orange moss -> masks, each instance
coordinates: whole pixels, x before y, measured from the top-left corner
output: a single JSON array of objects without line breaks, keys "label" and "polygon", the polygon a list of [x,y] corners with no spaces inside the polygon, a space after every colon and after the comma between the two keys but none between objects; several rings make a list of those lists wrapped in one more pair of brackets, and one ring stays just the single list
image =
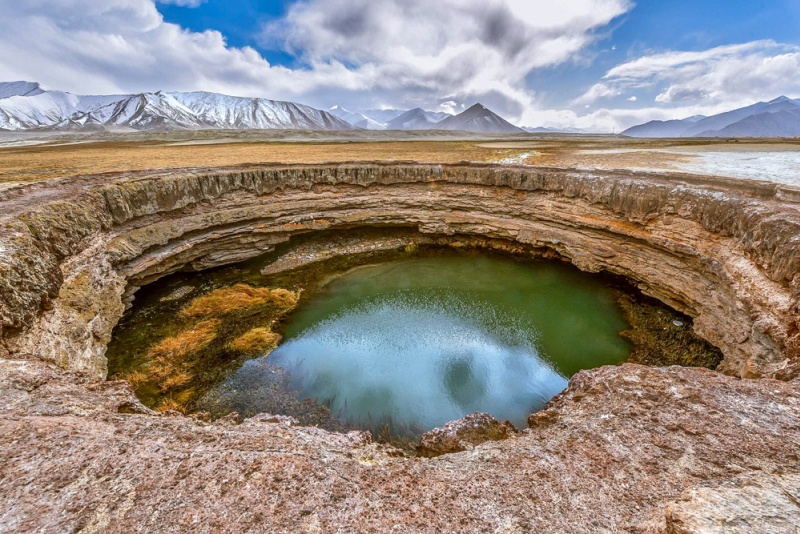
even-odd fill
[{"label": "orange moss", "polygon": [[179,316],[184,319],[224,315],[234,312],[248,310],[252,308],[271,304],[287,311],[295,306],[299,297],[297,293],[282,289],[257,288],[244,284],[237,284],[228,288],[216,290],[193,300],[180,311]]},{"label": "orange moss", "polygon": [[142,384],[148,381],[148,374],[144,372],[140,371],[128,371],[128,372],[118,375],[114,378],[127,381],[131,386],[135,390],[139,388]]},{"label": "orange moss", "polygon": [[184,414],[188,411],[181,403],[172,398],[164,398],[156,409],[160,412],[172,411],[176,411]]},{"label": "orange moss", "polygon": [[183,386],[192,380],[192,376],[186,372],[178,371],[174,371],[162,380],[159,385],[161,391],[164,392]]},{"label": "orange moss", "polygon": [[171,337],[166,338],[150,348],[147,354],[154,360],[174,364],[179,363],[184,360],[190,355],[208,346],[217,336],[217,330],[220,326],[220,322],[216,320],[209,320],[198,323],[191,328]]},{"label": "orange moss", "polygon": [[228,344],[228,348],[233,351],[246,354],[253,354],[263,352],[274,349],[280,340],[281,336],[273,332],[268,328],[254,328]]},{"label": "orange moss", "polygon": [[179,388],[192,381],[192,375],[183,369],[188,358],[206,347],[217,338],[217,330],[221,324],[218,320],[208,320],[196,324],[189,329],[171,337],[163,339],[149,349],[148,355],[151,360],[147,368],[146,378],[156,384],[162,393]]}]

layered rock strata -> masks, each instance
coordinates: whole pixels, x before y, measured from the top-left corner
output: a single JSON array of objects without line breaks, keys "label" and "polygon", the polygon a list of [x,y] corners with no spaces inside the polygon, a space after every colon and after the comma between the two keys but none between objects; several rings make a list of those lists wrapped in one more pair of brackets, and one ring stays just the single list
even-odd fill
[{"label": "layered rock strata", "polygon": [[800,191],[782,185],[685,176],[461,165],[452,166],[355,164],[332,166],[296,166],[110,176],[70,179],[18,187],[0,193],[0,327],[5,354],[30,354],[50,359],[67,369],[85,371],[102,378],[105,372],[104,347],[127,302],[138,287],[181,269],[204,269],[255,257],[300,234],[324,230],[370,227],[407,227],[429,236],[520,244],[535,252],[567,259],[583,270],[612,272],[635,282],[644,292],[693,317],[696,332],[724,352],[723,372],[744,377],[772,376],[790,378],[799,373],[800,338],[798,302],[800,279]]}]

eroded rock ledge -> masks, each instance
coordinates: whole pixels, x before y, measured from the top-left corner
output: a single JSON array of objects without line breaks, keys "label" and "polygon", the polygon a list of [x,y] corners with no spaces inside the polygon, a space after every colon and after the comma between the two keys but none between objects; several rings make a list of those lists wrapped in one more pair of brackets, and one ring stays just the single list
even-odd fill
[{"label": "eroded rock ledge", "polygon": [[[798,380],[799,191],[784,186],[693,177],[479,166],[371,165],[363,164],[143,173],[74,178],[0,191],[0,486],[0,531],[238,531],[411,531],[710,532],[784,531],[796,523],[800,476],[800,384]],[[138,286],[180,269],[202,269],[253,257],[301,233],[363,227],[409,227],[438,242],[452,238],[500,246],[519,244],[536,253],[567,259],[586,271],[607,271],[627,277],[649,294],[694,317],[697,332],[723,350],[725,373],[783,379],[744,380],[708,370],[624,365],[579,373],[547,409],[530,417],[530,430],[432,459],[401,458],[361,433],[337,434],[292,425],[280,417],[261,415],[238,425],[226,419],[211,424],[185,417],[154,414],[138,402],[126,382],[106,382],[104,351],[112,329]]]},{"label": "eroded rock ledge", "polygon": [[629,278],[646,293],[693,317],[697,333],[724,351],[721,371],[738,376],[791,378],[799,373],[800,339],[798,300],[800,293],[800,190],[766,183],[703,178],[686,175],[656,175],[474,165],[400,165],[356,164],[331,166],[294,166],[131,174],[65,179],[0,192],[0,335],[6,354],[31,354],[57,361],[63,368],[105,376],[104,351],[111,331],[137,287],[181,269],[202,269],[240,261],[263,253],[301,233],[362,227],[411,227],[430,236],[454,236],[520,243],[543,254],[567,259],[585,271],[607,271]]}]

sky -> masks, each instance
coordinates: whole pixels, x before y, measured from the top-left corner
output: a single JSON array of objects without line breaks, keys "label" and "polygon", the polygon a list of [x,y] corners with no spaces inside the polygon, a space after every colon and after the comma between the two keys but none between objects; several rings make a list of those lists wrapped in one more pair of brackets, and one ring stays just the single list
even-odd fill
[{"label": "sky", "polygon": [[422,108],[456,113],[479,101],[518,125],[615,131],[649,120],[713,114],[779,96],[800,97],[800,0],[435,0],[105,0],[0,0],[0,81],[35,80],[49,88],[84,94],[201,90],[300,102],[326,110],[336,104],[351,110]]}]

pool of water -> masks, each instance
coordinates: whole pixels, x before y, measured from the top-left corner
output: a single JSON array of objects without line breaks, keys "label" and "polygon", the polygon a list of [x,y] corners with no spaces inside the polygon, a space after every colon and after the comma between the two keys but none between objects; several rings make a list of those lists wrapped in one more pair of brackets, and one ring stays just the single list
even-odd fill
[{"label": "pool of water", "polygon": [[359,267],[329,281],[288,319],[283,343],[268,356],[247,361],[223,383],[210,392],[203,403],[215,412],[233,410],[246,415],[261,412],[296,412],[299,400],[307,408],[310,399],[329,408],[333,416],[347,426],[374,430],[389,429],[393,435],[415,435],[479,410],[524,428],[527,417],[566,387],[568,378],[579,370],[624,361],[630,354],[630,345],[619,333],[628,328],[610,290],[595,277],[554,262],[521,262],[514,259],[453,254],[440,257],[409,259]]}]

